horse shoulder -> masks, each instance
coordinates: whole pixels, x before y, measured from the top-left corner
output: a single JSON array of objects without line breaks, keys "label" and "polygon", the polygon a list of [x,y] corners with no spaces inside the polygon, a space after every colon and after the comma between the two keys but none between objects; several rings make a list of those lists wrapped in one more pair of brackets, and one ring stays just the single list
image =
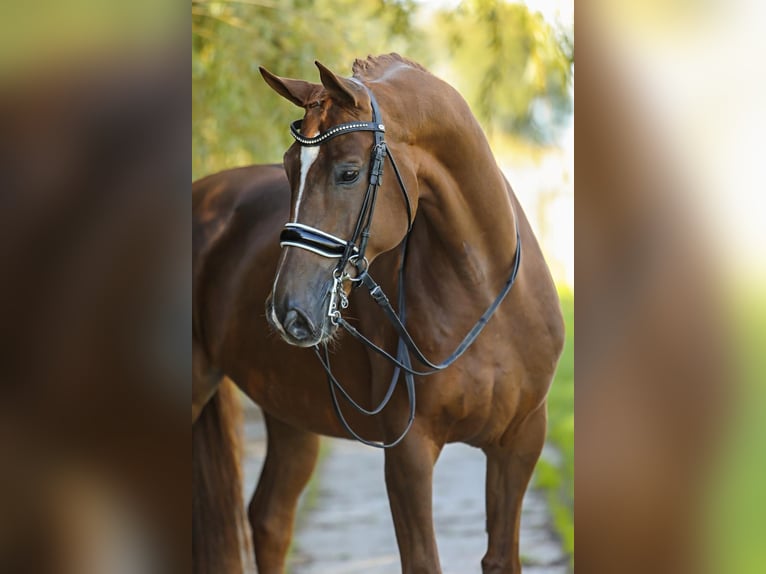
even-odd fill
[{"label": "horse shoulder", "polygon": [[259,257],[259,252],[274,241],[257,240],[258,236],[270,233],[274,222],[286,217],[287,201],[285,190],[289,190],[282,166],[255,165],[219,172],[193,183],[192,189],[193,197],[192,216],[193,250],[193,335],[209,354],[222,343],[232,306],[237,302],[234,295],[241,290],[240,283],[250,261]]}]

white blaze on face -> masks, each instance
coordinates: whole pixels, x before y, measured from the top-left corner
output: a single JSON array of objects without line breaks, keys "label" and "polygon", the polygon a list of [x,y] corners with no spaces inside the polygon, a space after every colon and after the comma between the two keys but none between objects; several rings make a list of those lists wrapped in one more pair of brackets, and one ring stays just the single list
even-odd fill
[{"label": "white blaze on face", "polygon": [[[297,224],[300,205],[304,191],[307,175],[310,168],[313,164],[318,156],[319,150],[319,146],[302,146],[300,160],[301,169],[298,196],[296,202],[293,222]],[[280,259],[272,288],[272,294],[276,294],[279,277],[284,259],[284,254]],[[276,314],[274,307],[272,305],[271,312],[271,317],[274,324],[280,332],[284,334],[284,330]]]},{"label": "white blaze on face", "polygon": [[308,172],[311,166],[317,158],[319,151],[319,146],[303,146],[301,149],[301,154],[300,161],[301,165],[300,182],[298,194],[295,207],[294,223],[298,223],[298,218],[300,205],[304,191],[305,184]]}]

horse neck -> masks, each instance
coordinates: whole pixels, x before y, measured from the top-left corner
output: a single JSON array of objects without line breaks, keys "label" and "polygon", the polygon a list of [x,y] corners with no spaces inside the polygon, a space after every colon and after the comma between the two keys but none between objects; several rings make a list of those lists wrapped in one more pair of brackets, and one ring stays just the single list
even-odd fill
[{"label": "horse neck", "polygon": [[[412,239],[412,268],[416,269],[421,288],[428,286],[430,300],[440,307],[459,302],[469,315],[475,314],[473,307],[484,309],[496,296],[510,272],[515,255],[516,240],[514,211],[506,182],[495,161],[483,132],[462,99],[440,114],[438,106],[431,106],[435,113],[433,120],[442,130],[430,130],[417,143],[420,156],[417,161],[417,173],[419,192],[418,213]],[[443,125],[444,117],[454,118],[449,124]],[[462,125],[464,129],[455,129],[456,125]]]}]

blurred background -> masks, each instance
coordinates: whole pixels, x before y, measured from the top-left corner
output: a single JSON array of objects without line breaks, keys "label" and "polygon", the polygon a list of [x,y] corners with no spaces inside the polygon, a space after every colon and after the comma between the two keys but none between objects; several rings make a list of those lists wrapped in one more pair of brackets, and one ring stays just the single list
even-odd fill
[{"label": "blurred background", "polygon": [[[569,339],[550,398],[550,440],[534,480],[538,491],[523,522],[529,525],[522,535],[530,572],[567,572],[571,565],[573,549],[574,398],[573,355],[574,207],[574,9],[572,0],[512,2],[500,0],[292,0],[276,2],[269,0],[192,0],[192,175],[194,179],[226,168],[253,163],[281,163],[283,153],[293,142],[286,127],[303,112],[275,95],[257,72],[260,65],[281,76],[318,81],[315,59],[342,75],[350,76],[353,59],[395,51],[419,63],[455,87],[465,97],[486,132],[498,162],[518,196],[532,224],[560,290]],[[293,556],[294,572],[396,572],[399,566],[386,504],[366,513],[362,507],[370,499],[385,502],[381,453],[369,454],[327,439],[328,455],[309,490],[318,494],[304,509],[304,527],[298,530]],[[483,529],[483,456],[479,451],[449,450],[436,469],[443,468],[444,479],[436,478],[437,530],[445,572],[463,573],[477,571],[486,545]],[[363,541],[364,523],[353,526],[360,514],[388,534],[374,548]],[[248,497],[258,471],[259,456],[248,463]],[[259,453],[257,428],[250,428],[251,453]],[[328,521],[339,531],[337,539],[327,538]],[[465,522],[464,529],[453,533],[444,525]],[[368,491],[359,485],[375,483],[378,490]],[[334,558],[325,549],[336,547]],[[357,498],[349,493],[362,488]]]},{"label": "blurred background", "polygon": [[766,80],[758,60],[766,53],[765,6],[762,1],[584,1],[577,4],[578,54],[576,261],[578,282],[576,497],[578,565],[587,572],[700,572],[753,573],[766,571],[766,490],[766,417],[766,327],[764,297],[766,293],[766,170],[763,135],[766,129]]},{"label": "blurred background", "polygon": [[[348,74],[353,57],[395,49],[421,62],[459,88],[490,133],[495,151],[537,228],[560,286],[570,284],[566,253],[550,235],[571,225],[571,217],[554,219],[553,211],[568,211],[566,191],[538,216],[536,182],[563,179],[566,170],[544,168],[545,158],[567,153],[567,99],[572,83],[570,10],[554,2],[499,8],[497,3],[238,2],[192,3],[192,9],[145,1],[65,0],[40,4],[10,0],[0,20],[0,359],[3,374],[0,411],[0,572],[107,572],[117,564],[126,572],[189,572],[188,347],[190,294],[188,168],[193,176],[252,161],[280,161],[296,111],[258,83],[254,67],[261,62],[277,74],[315,79],[314,58]],[[580,0],[575,8],[578,31],[575,246],[578,292],[576,521],[578,566],[585,573],[710,572],[757,574],[766,571],[766,416],[766,256],[764,135],[766,127],[764,4],[757,0],[709,1]],[[551,442],[566,454],[571,424],[571,359],[564,358],[553,391],[570,388],[558,416],[552,411]],[[530,62],[548,62],[546,35],[562,38],[548,79]],[[566,481],[566,467],[552,458],[553,472],[538,466],[537,483]],[[567,523],[567,495],[561,512],[545,500],[558,525]],[[550,26],[525,37],[539,10]],[[483,36],[453,31],[484,29],[485,50],[472,45]],[[189,42],[192,46],[192,101],[187,76]],[[508,81],[521,89],[493,89]]]}]

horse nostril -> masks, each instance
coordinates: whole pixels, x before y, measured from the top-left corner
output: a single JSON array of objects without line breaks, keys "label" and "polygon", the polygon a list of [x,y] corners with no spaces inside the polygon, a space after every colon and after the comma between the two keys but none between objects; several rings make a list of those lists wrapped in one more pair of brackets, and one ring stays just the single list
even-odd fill
[{"label": "horse nostril", "polygon": [[283,324],[286,332],[297,341],[303,341],[309,339],[312,335],[314,329],[310,320],[306,317],[304,313],[297,309],[290,309],[287,313]]}]

